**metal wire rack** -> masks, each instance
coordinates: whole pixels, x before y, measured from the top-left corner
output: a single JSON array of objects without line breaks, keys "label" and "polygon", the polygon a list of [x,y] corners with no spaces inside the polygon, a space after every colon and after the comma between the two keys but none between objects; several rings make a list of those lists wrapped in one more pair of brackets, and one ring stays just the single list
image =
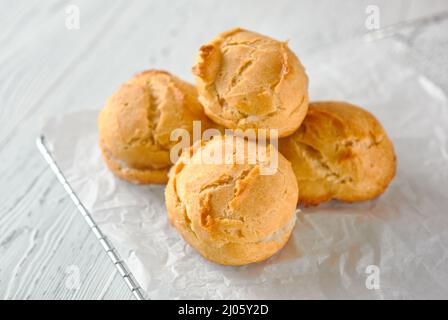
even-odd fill
[{"label": "metal wire rack", "polygon": [[94,220],[92,216],[82,203],[64,175],[62,171],[56,162],[45,142],[45,135],[40,135],[36,141],[37,147],[47,163],[56,176],[59,181],[87,223],[89,227],[102,246],[120,274],[134,295],[138,300],[145,300],[145,295],[135,278],[119,255],[115,248],[101,230]]}]

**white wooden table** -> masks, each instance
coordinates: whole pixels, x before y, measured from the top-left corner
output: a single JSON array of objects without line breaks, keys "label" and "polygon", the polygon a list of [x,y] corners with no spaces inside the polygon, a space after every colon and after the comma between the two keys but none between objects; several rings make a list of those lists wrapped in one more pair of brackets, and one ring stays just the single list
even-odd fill
[{"label": "white wooden table", "polygon": [[[198,47],[219,32],[235,26],[245,27],[281,39],[290,39],[292,48],[298,53],[368,32],[365,24],[367,5],[375,5],[379,8],[381,27],[448,11],[448,2],[443,0],[421,1],[336,1],[259,1],[117,1],[14,1],[0,0],[0,272],[0,299],[132,299],[132,295],[110,261],[37,151],[35,141],[42,120],[47,116],[87,108],[99,108],[119,84],[138,71],[147,68],[159,68],[169,70],[187,80],[193,80],[190,71]],[[438,43],[437,35],[428,33],[428,43]],[[440,80],[442,89],[448,90],[448,84],[445,78]],[[76,12],[79,8],[79,29],[76,28]]]}]

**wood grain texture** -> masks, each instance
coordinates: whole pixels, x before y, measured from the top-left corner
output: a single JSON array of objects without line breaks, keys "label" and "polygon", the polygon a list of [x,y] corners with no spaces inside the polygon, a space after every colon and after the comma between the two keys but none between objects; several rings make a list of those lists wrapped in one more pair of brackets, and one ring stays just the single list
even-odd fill
[{"label": "wood grain texture", "polygon": [[[239,25],[282,39],[291,39],[291,47],[298,53],[367,32],[364,25],[366,7],[371,1],[347,1],[342,4],[332,1],[280,1],[198,1],[52,1],[38,2],[1,0],[0,6],[0,73],[0,299],[131,299],[132,295],[92,234],[38,153],[34,143],[42,120],[47,116],[88,108],[99,108],[119,84],[141,69],[150,68],[167,69],[187,80],[193,80],[190,71],[198,47],[220,31]],[[374,2],[380,8],[382,26],[447,10],[448,4],[445,0],[424,1],[384,1]],[[65,25],[65,8],[69,3],[79,6],[81,29],[69,31]],[[79,287],[74,288],[69,282],[73,270],[79,270]]]}]

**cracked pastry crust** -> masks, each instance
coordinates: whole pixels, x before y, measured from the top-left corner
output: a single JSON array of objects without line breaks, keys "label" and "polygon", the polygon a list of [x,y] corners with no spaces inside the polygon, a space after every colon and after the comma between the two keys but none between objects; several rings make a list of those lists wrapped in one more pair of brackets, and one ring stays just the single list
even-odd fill
[{"label": "cracked pastry crust", "polygon": [[374,116],[362,108],[343,102],[326,101],[310,103],[308,114],[299,129],[293,135],[279,140],[279,150],[291,163],[297,179],[300,192],[299,197],[299,203],[309,206],[318,204],[333,199],[349,202],[362,201],[372,199],[383,193],[395,175],[396,169],[396,157],[392,143],[381,125]]},{"label": "cracked pastry crust", "polygon": [[109,98],[99,115],[98,122],[100,146],[105,162],[113,173],[119,177],[137,184],[160,183],[166,183],[168,179],[167,173],[171,165],[170,156],[170,150],[176,142],[170,141],[171,131],[177,128],[183,128],[192,133],[193,120],[202,121],[202,127],[207,126],[208,122],[198,101],[195,87],[164,71],[148,70],[138,74],[121,86],[121,88]]},{"label": "cracked pastry crust", "polygon": [[[223,151],[228,146],[235,147],[231,139],[243,139],[231,136],[215,136],[209,142],[199,141],[183,153],[170,172],[170,177],[165,193],[168,216],[170,222],[190,245],[211,261],[225,265],[242,265],[261,261],[270,257],[283,247],[289,238],[295,223],[295,214],[298,192],[297,183],[289,162],[271,145],[267,147],[265,158],[259,157],[256,163],[250,164],[246,155],[242,164],[236,164],[238,150],[234,149],[232,160],[224,164],[201,164],[200,160]],[[272,151],[278,154],[278,171],[272,175],[260,175],[260,168]],[[244,140],[245,147],[256,142]]]},{"label": "cracked pastry crust", "polygon": [[308,79],[303,66],[285,42],[281,42],[253,32],[237,28],[220,34],[208,44],[201,47],[192,72],[196,75],[199,98],[207,115],[215,122],[231,129],[261,129],[277,129],[280,137],[286,136],[294,132],[300,125],[306,114],[308,106]]}]

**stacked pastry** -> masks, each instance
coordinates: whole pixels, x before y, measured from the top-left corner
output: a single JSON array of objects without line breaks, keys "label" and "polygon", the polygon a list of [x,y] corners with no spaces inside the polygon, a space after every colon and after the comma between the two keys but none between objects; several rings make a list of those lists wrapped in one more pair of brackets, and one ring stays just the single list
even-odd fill
[{"label": "stacked pastry", "polygon": [[[395,174],[396,160],[393,145],[378,120],[366,110],[348,103],[331,101],[308,103],[308,78],[301,63],[286,43],[244,29],[234,29],[219,35],[200,49],[193,72],[196,77],[196,87],[166,72],[153,70],[140,73],[123,85],[107,102],[99,117],[99,134],[102,153],[108,167],[119,177],[138,184],[168,182],[165,193],[169,220],[187,242],[209,260],[226,265],[240,265],[266,260],[286,244],[294,227],[296,204],[315,205],[334,199],[347,202],[370,200],[384,192]],[[176,161],[172,157],[176,143],[172,138],[173,131],[181,128],[192,134],[194,121],[201,121],[201,129],[219,128],[218,134],[196,142],[190,141]],[[274,130],[279,138],[278,149],[269,144],[261,144],[260,140],[230,134],[224,129],[241,130]],[[204,162],[204,158],[211,158],[226,150],[231,152],[226,161]],[[263,174],[262,169],[273,157],[277,160],[275,171],[270,174]],[[263,151],[250,158],[247,151],[253,147]]]}]

